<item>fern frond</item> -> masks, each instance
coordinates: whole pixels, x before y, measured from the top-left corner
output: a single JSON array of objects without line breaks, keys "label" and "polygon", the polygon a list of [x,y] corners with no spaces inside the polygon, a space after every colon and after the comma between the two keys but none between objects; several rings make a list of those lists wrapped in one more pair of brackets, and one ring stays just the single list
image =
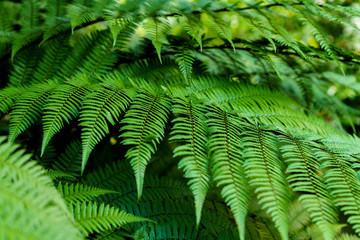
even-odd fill
[{"label": "fern frond", "polygon": [[144,23],[144,27],[147,32],[149,36],[149,38],[152,42],[155,48],[160,62],[162,62],[161,57],[161,49],[162,45],[167,43],[166,34],[169,30],[169,24],[166,19],[158,18],[148,18],[145,24]]},{"label": "fern frond", "polygon": [[81,68],[83,64],[83,63],[86,59],[88,52],[89,54],[89,49],[93,49],[96,44],[98,39],[99,39],[99,32],[94,32],[96,33],[92,33],[90,37],[86,36],[84,36],[77,41],[76,43],[76,47],[71,49],[72,54],[67,57],[61,65],[60,64],[59,71],[55,74],[57,74],[58,78],[63,79],[70,78],[81,70],[78,69]]},{"label": "fern frond", "polygon": [[346,233],[343,233],[341,234],[334,239],[337,240],[360,240],[360,238],[355,235],[350,234]]},{"label": "fern frond", "polygon": [[12,44],[11,60],[14,60],[15,55],[23,48],[33,42],[41,36],[43,30],[36,28],[28,31],[24,31],[15,36],[14,42]]},{"label": "fern frond", "polygon": [[98,13],[94,11],[89,7],[86,6],[79,3],[73,3],[75,4],[70,4],[68,7],[68,12],[70,20],[72,33],[73,33],[76,27],[88,22],[93,21],[99,17],[100,17]]},{"label": "fern frond", "polygon": [[304,25],[310,28],[310,30],[315,38],[319,43],[320,45],[337,64],[343,72],[343,69],[337,55],[336,51],[334,51],[330,43],[329,37],[326,31],[311,17],[311,13],[302,8],[301,8],[294,7],[290,9],[293,10],[298,18],[303,24]]},{"label": "fern frond", "polygon": [[244,170],[242,166],[244,161],[241,155],[241,145],[240,136],[241,130],[239,126],[239,122],[236,117],[224,111],[222,111],[216,108],[211,108],[207,115],[208,123],[211,133],[208,144],[209,148],[212,152],[213,163],[211,167],[214,179],[217,183],[217,187],[222,187],[221,194],[225,201],[232,211],[234,215],[240,237],[243,240],[245,236],[245,220],[250,199],[250,190],[248,182],[245,176]]},{"label": "fern frond", "polygon": [[320,147],[320,149],[315,152],[315,157],[321,161],[322,163],[320,167],[324,170],[326,170],[324,177],[327,187],[330,191],[331,196],[333,196],[335,204],[346,215],[350,215],[347,220],[352,226],[356,233],[360,234],[360,182],[356,172],[351,166],[352,161],[345,155],[333,153],[329,151],[326,147]]},{"label": "fern frond", "polygon": [[204,110],[201,105],[197,105],[193,102],[185,99],[177,98],[172,110],[174,115],[179,115],[173,121],[175,124],[171,133],[170,141],[182,142],[185,143],[175,148],[174,153],[174,157],[183,157],[179,163],[179,168],[184,168],[186,178],[190,178],[188,183],[195,199],[196,219],[196,224],[199,225],[201,217],[201,212],[206,195],[210,185],[210,173],[208,165],[208,155],[206,145],[207,135],[204,116]]},{"label": "fern frond", "polygon": [[114,227],[119,227],[126,224],[143,221],[150,221],[149,219],[138,217],[115,208],[108,205],[102,204],[99,206],[95,203],[88,203],[84,202],[82,203],[78,203],[70,204],[69,209],[78,225],[81,230],[87,235],[94,232],[101,232],[110,229]]},{"label": "fern frond", "polygon": [[38,1],[34,0],[25,0],[21,10],[21,24],[23,29],[28,30],[33,29],[38,26],[39,22],[39,15],[40,5]]},{"label": "fern frond", "polygon": [[290,189],[286,180],[285,171],[285,167],[279,158],[278,143],[273,133],[264,131],[260,126],[247,125],[245,131],[242,135],[243,141],[243,158],[245,159],[244,166],[251,187],[253,187],[262,208],[270,215],[272,220],[279,231],[282,239],[289,239],[288,235],[289,221],[287,214],[289,205],[291,198],[291,194]]},{"label": "fern frond", "polygon": [[12,107],[16,98],[21,95],[24,91],[24,89],[20,87],[6,87],[8,88],[1,89],[0,92],[0,111],[3,113],[8,113],[9,111]]},{"label": "fern frond", "polygon": [[150,160],[151,156],[156,150],[156,144],[160,142],[164,136],[165,126],[169,113],[170,103],[169,99],[148,93],[140,93],[135,99],[131,106],[130,110],[126,114],[124,118],[120,123],[125,124],[121,129],[122,133],[119,137],[125,138],[124,139],[121,144],[133,146],[126,152],[126,158],[130,160],[130,163],[134,171],[137,185],[138,195],[139,199],[141,196],[143,187],[145,171],[147,165]]},{"label": "fern frond", "polygon": [[113,37],[113,46],[115,46],[119,33],[127,27],[130,23],[134,22],[135,19],[130,15],[124,15],[115,11],[115,12],[108,11],[105,17],[108,26]]},{"label": "fern frond", "polygon": [[299,201],[304,204],[305,208],[309,213],[312,220],[319,228],[326,239],[334,239],[334,231],[331,225],[337,220],[337,213],[332,201],[332,199],[325,185],[320,169],[319,162],[315,158],[311,148],[311,142],[307,142],[289,134],[291,136],[281,136],[279,137],[282,144],[281,148],[282,155],[288,165],[287,172],[290,175],[286,178],[294,191],[300,193]]},{"label": "fern frond", "polygon": [[67,203],[74,202],[82,202],[86,201],[103,194],[116,193],[115,191],[111,190],[103,189],[89,186],[77,183],[78,184],[71,184],[59,182],[57,189],[61,195]]},{"label": "fern frond", "polygon": [[203,28],[199,19],[191,15],[188,15],[184,14],[180,19],[180,20],[183,25],[184,29],[190,36],[196,40],[200,47],[200,51],[202,52],[202,40]]},{"label": "fern frond", "polygon": [[[39,52],[41,52],[39,48],[33,47],[28,47],[23,51],[15,57],[12,70],[9,77],[9,85],[14,86],[22,86],[27,85],[32,82],[32,78],[40,56]],[[40,51],[36,51],[35,49],[39,50]]]},{"label": "fern frond", "polygon": [[241,16],[245,23],[249,25],[252,30],[253,30],[267,39],[271,44],[272,45],[275,52],[277,48],[275,43],[272,37],[274,35],[272,26],[266,21],[259,16],[255,14],[251,14],[246,12],[238,11],[238,14]]},{"label": "fern frond", "polygon": [[46,169],[46,175],[50,177],[52,180],[60,178],[68,178],[73,179],[74,177],[70,174],[57,170],[50,169]]},{"label": "fern frond", "polygon": [[69,47],[67,40],[69,35],[63,33],[62,36],[55,39],[51,41],[47,42],[47,48],[45,52],[34,73],[34,78],[33,83],[39,83],[44,82],[44,80],[50,79],[54,76],[56,71],[59,64],[64,61],[65,58],[68,53]]},{"label": "fern frond", "polygon": [[34,85],[27,89],[26,92],[16,99],[16,102],[13,109],[10,114],[9,137],[9,141],[14,141],[18,135],[24,131],[33,124],[34,124],[36,120],[40,118],[47,98],[51,92],[56,86],[55,82],[50,82],[46,84],[40,84]]},{"label": "fern frond", "polygon": [[64,122],[69,123],[72,119],[77,117],[79,113],[82,102],[89,91],[89,83],[85,81],[79,80],[71,80],[55,89],[52,95],[48,99],[48,101],[44,108],[43,123],[43,127],[44,133],[41,150],[41,155],[43,154],[47,145],[52,137],[59,131],[64,127]]},{"label": "fern frond", "polygon": [[55,171],[59,171],[64,172],[74,177],[75,178],[79,177],[81,172],[81,143],[78,139],[74,139],[66,146],[64,152],[60,153],[58,158],[52,165]]},{"label": "fern frond", "polygon": [[0,226],[0,230],[2,238],[11,240],[14,239],[67,239],[72,240],[83,239],[78,229],[73,225],[73,221],[67,208],[61,197],[51,185],[51,179],[45,175],[45,170],[33,161],[29,161],[30,155],[25,155],[23,150],[18,150],[18,146],[7,142],[5,137],[0,137],[0,200],[1,204],[0,213],[1,222]]},{"label": "fern frond", "polygon": [[176,60],[179,66],[179,68],[183,76],[186,81],[190,81],[192,77],[192,70],[194,59],[194,53],[192,50],[184,48],[180,49],[179,53],[175,54]]},{"label": "fern frond", "polygon": [[66,31],[71,28],[71,27],[70,23],[68,19],[61,18],[59,19],[52,25],[48,26],[45,26],[44,32],[43,34],[43,38],[39,45],[40,46],[41,46],[49,40],[58,35],[60,36],[65,34],[66,36]]},{"label": "fern frond", "polygon": [[126,91],[116,86],[107,84],[108,85],[101,86],[92,93],[88,95],[86,100],[84,101],[79,120],[82,127],[82,166],[82,172],[83,172],[87,161],[92,150],[98,142],[99,143],[104,136],[109,133],[108,122],[114,125],[118,122],[120,115],[128,106],[133,97],[134,93],[130,90]]},{"label": "fern frond", "polygon": [[66,12],[65,5],[66,1],[62,0],[50,0],[48,1],[47,2],[47,14],[45,19],[44,28],[44,33],[42,42],[39,44],[41,45],[54,35],[62,33],[68,29],[70,29],[70,27],[69,20],[64,17],[64,16]]},{"label": "fern frond", "polygon": [[101,75],[106,73],[112,70],[115,64],[118,60],[117,55],[114,50],[113,45],[113,40],[109,31],[105,31],[98,32],[99,36],[91,50],[91,52],[85,52],[86,56],[85,60],[81,66],[84,70],[83,71],[90,76],[92,76],[96,74]]},{"label": "fern frond", "polygon": [[213,28],[218,34],[220,36],[226,39],[231,45],[234,51],[235,51],[235,46],[232,40],[231,27],[230,29],[229,25],[215,15],[208,11],[206,12],[209,17],[208,19],[210,23]]}]

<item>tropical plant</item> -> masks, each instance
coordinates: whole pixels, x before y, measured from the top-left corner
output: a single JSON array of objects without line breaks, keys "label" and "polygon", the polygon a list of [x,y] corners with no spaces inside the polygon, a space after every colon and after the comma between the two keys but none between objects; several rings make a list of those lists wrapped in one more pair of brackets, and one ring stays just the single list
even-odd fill
[{"label": "tropical plant", "polygon": [[[357,96],[360,90],[357,78],[360,56],[355,52],[359,28],[355,21],[360,15],[360,9],[349,1],[246,1],[242,2],[224,1],[109,0],[105,1],[24,0],[19,1],[4,1],[0,3],[0,53],[1,71],[0,110],[3,116],[3,134],[8,136],[8,142],[1,138],[2,146],[8,152],[0,164],[23,164],[29,157],[20,157],[9,142],[19,141],[46,171],[31,162],[23,180],[19,178],[24,170],[16,168],[0,169],[0,178],[13,192],[19,187],[28,186],[23,201],[40,202],[26,218],[41,217],[54,200],[46,195],[38,196],[38,191],[56,191],[49,183],[50,179],[57,188],[56,200],[66,217],[63,224],[47,229],[45,225],[36,225],[40,235],[72,233],[77,237],[92,239],[340,239],[357,239],[360,233],[359,139],[356,134],[360,118]],[[24,203],[14,198],[13,203],[0,213],[6,220],[0,228],[6,238],[13,239],[25,223],[15,217],[24,207]],[[1,207],[10,196],[5,190],[0,197]],[[54,213],[50,220],[54,222],[59,215]]]}]

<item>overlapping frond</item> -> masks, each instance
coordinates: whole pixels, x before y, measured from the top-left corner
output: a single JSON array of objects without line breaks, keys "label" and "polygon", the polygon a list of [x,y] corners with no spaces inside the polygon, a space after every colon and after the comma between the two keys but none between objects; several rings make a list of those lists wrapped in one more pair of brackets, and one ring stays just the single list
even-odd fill
[{"label": "overlapping frond", "polygon": [[62,36],[55,39],[46,43],[47,47],[45,53],[42,55],[41,60],[38,64],[36,69],[34,73],[32,83],[39,83],[44,82],[44,80],[52,79],[55,74],[57,70],[57,66],[64,61],[68,53],[69,48],[68,43],[66,40],[68,38],[67,34],[63,34]]},{"label": "overlapping frond", "polygon": [[154,17],[156,18],[148,18],[146,23],[144,26],[147,31],[149,35],[150,40],[151,40],[155,48],[159,58],[160,62],[162,62],[161,57],[161,49],[162,45],[167,43],[166,34],[167,31],[169,31],[169,27],[168,23],[166,19],[158,18]]},{"label": "overlapping frond", "polygon": [[134,93],[130,90],[126,90],[113,85],[107,85],[101,86],[92,93],[88,95],[85,101],[80,114],[79,120],[82,127],[82,144],[83,148],[82,153],[82,172],[84,170],[87,160],[92,150],[95,146],[109,131],[108,123],[114,125],[119,119],[120,115],[128,106],[133,97]]},{"label": "overlapping frond", "polygon": [[81,143],[78,139],[74,139],[66,146],[63,152],[59,153],[58,154],[58,158],[52,163],[52,167],[55,171],[59,171],[64,172],[69,174],[75,178],[80,176],[81,170]]},{"label": "overlapping frond", "polygon": [[212,152],[213,163],[211,169],[213,173],[213,177],[218,186],[222,187],[221,195],[234,214],[240,236],[240,239],[244,239],[245,233],[245,219],[247,214],[250,197],[250,190],[248,182],[245,176],[245,172],[243,168],[244,161],[241,154],[241,142],[240,137],[242,129],[240,128],[238,120],[235,116],[216,108],[212,108],[207,115],[209,128],[211,133],[208,145]]},{"label": "overlapping frond", "polygon": [[306,209],[309,213],[312,220],[319,228],[326,239],[334,239],[334,230],[332,225],[337,221],[337,211],[333,203],[333,199],[330,194],[325,184],[320,167],[319,161],[314,156],[311,143],[298,137],[290,135],[288,136],[280,136],[280,140],[282,144],[281,149],[283,157],[288,166],[287,171],[288,175],[287,179],[294,192],[300,193],[299,201],[303,203]]},{"label": "overlapping frond", "polygon": [[203,106],[182,98],[177,98],[175,102],[172,110],[174,114],[179,115],[172,121],[175,123],[171,133],[170,140],[183,143],[174,149],[174,157],[180,157],[182,158],[179,163],[179,168],[183,168],[185,172],[185,177],[190,179],[188,183],[195,199],[196,219],[197,226],[200,222],[201,216],[201,212],[206,195],[210,186],[210,179],[209,158],[206,144],[207,140],[207,131],[205,123]]},{"label": "overlapping frond", "polygon": [[70,184],[59,182],[57,189],[66,202],[70,203],[71,202],[85,202],[86,200],[90,200],[93,198],[103,194],[116,193],[115,191],[93,187],[85,185],[79,184],[81,183],[74,184]]},{"label": "overlapping frond", "polygon": [[98,205],[95,203],[88,203],[84,202],[82,203],[74,203],[69,206],[70,211],[73,215],[75,220],[82,231],[87,235],[94,232],[101,232],[110,229],[114,227],[119,227],[126,224],[143,221],[149,221],[147,218],[138,217],[120,210],[114,207],[109,206],[104,204]]},{"label": "overlapping frond", "polygon": [[80,232],[74,225],[66,206],[61,197],[51,185],[51,179],[45,175],[45,170],[33,161],[30,161],[30,155],[25,155],[23,150],[18,150],[18,146],[6,142],[6,137],[0,137],[0,203],[1,201],[0,216],[2,220],[0,226],[0,230],[2,238],[7,239],[59,239],[82,239]]},{"label": "overlapping frond", "polygon": [[9,141],[14,141],[18,135],[24,131],[37,121],[41,116],[47,98],[51,92],[56,86],[55,82],[50,82],[50,83],[34,85],[27,89],[27,91],[17,98],[17,100],[11,112],[11,116],[9,130]]},{"label": "overlapping frond", "polygon": [[279,158],[279,144],[274,134],[266,131],[259,126],[249,125],[245,127],[245,131],[242,135],[243,141],[243,156],[245,160],[244,165],[250,186],[253,188],[262,207],[271,217],[280,233],[282,239],[288,239],[288,232],[289,222],[287,214],[291,196],[290,188],[286,179],[284,163]]},{"label": "overlapping frond", "polygon": [[352,225],[356,233],[359,233],[360,229],[360,182],[357,175],[356,171],[351,166],[353,162],[350,157],[344,154],[340,154],[334,153],[330,151],[325,146],[324,148],[320,147],[320,149],[315,150],[315,156],[323,163],[319,166],[326,171],[324,177],[326,185],[334,199],[335,205],[342,211],[347,215],[351,215],[348,218],[348,222]]},{"label": "overlapping frond", "polygon": [[147,165],[150,160],[151,156],[156,150],[156,145],[161,141],[164,136],[165,126],[170,110],[170,102],[167,98],[149,93],[144,92],[139,94],[136,97],[121,123],[125,125],[121,128],[122,134],[119,136],[124,139],[121,144],[132,146],[126,153],[126,158],[130,160],[130,163],[134,171],[137,184],[137,187],[139,198],[141,197],[143,187],[145,171]]},{"label": "overlapping frond", "polygon": [[75,118],[78,116],[82,102],[89,91],[89,83],[85,81],[81,81],[69,80],[68,82],[56,88],[48,99],[46,104],[44,108],[43,125],[44,136],[43,137],[41,152],[41,156],[44,152],[46,147],[53,135],[63,128],[65,122],[69,123],[71,119]]}]

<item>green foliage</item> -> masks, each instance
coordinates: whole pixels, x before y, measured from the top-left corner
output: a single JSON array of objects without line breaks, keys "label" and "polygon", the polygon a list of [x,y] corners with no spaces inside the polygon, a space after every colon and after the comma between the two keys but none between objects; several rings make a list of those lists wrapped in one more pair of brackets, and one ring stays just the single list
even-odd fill
[{"label": "green foliage", "polygon": [[[230,1],[165,1],[159,0],[97,1],[28,1],[0,2],[0,60],[3,67],[0,94],[0,133],[8,135],[8,142],[20,141],[47,170],[27,162],[29,157],[1,138],[0,153],[0,180],[7,186],[0,197],[0,212],[8,239],[18,231],[36,227],[34,233],[45,239],[56,239],[55,234],[94,239],[351,239],[360,234],[360,220],[359,139],[355,132],[359,129],[360,112],[358,105],[360,89],[358,80],[360,59],[353,40],[359,28],[353,18],[360,16],[360,12],[351,2],[287,1],[234,2]],[[67,213],[45,214],[50,209]],[[8,192],[19,194],[19,199],[12,199]],[[27,211],[16,223],[20,211]],[[10,225],[18,228],[11,233]],[[40,191],[52,193],[39,195]]]},{"label": "green foliage", "polygon": [[29,160],[30,154],[24,154],[25,150],[19,150],[17,145],[6,142],[6,138],[2,136],[0,139],[0,182],[1,186],[0,195],[0,214],[2,221],[0,228],[1,235],[3,239],[82,239],[79,230],[75,227],[73,219],[60,195],[51,185],[51,179],[45,175],[45,170],[34,162]]}]

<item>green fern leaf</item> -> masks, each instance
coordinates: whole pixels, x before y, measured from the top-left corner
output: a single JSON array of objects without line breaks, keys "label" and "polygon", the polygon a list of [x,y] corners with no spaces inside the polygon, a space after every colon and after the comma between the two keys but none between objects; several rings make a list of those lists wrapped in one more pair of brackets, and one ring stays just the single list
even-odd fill
[{"label": "green fern leaf", "polygon": [[64,61],[59,67],[59,71],[56,74],[58,79],[63,79],[70,78],[74,75],[78,74],[80,72],[84,69],[80,69],[87,57],[89,53],[89,49],[93,49],[99,39],[99,35],[97,31],[90,36],[92,37],[84,36],[77,41],[76,46],[76,47],[71,49],[72,54],[67,57]]},{"label": "green fern leaf", "polygon": [[165,128],[165,124],[169,114],[170,102],[167,98],[147,93],[142,93],[137,96],[132,104],[130,109],[120,123],[125,124],[121,129],[123,133],[119,136],[124,138],[121,144],[133,146],[126,152],[126,158],[130,160],[130,163],[134,171],[137,185],[138,199],[141,197],[143,188],[145,171],[147,165],[150,160],[151,156],[156,150],[156,143],[159,143],[163,139]]},{"label": "green fern leaf", "polygon": [[243,146],[244,151],[243,156],[245,160],[244,165],[250,186],[254,188],[260,205],[269,214],[280,234],[282,239],[289,239],[288,232],[289,224],[288,215],[287,217],[288,208],[291,198],[291,193],[285,175],[285,167],[278,156],[278,143],[274,134],[262,130],[259,126],[247,125],[244,133],[243,134]]},{"label": "green fern leaf", "polygon": [[272,37],[274,35],[272,30],[274,29],[265,21],[258,16],[254,14],[250,14],[245,12],[239,11],[238,12],[244,21],[244,22],[250,26],[250,28],[264,37],[271,43],[273,47],[275,52],[277,48],[275,43]]},{"label": "green fern leaf", "polygon": [[40,4],[38,1],[34,0],[24,0],[21,10],[21,21],[22,29],[24,29],[27,31],[31,29],[33,29],[37,27],[39,23],[40,18],[39,17]]},{"label": "green fern leaf", "polygon": [[213,177],[216,182],[218,187],[222,187],[221,195],[234,214],[235,220],[238,226],[238,230],[241,240],[245,240],[245,220],[250,199],[250,188],[243,169],[243,159],[241,155],[240,142],[240,130],[238,120],[233,116],[216,108],[211,108],[207,115],[208,121],[208,125],[212,133],[209,139],[208,147],[212,152],[213,165],[212,163],[211,169],[213,173]]},{"label": "green fern leaf", "polygon": [[[64,151],[62,153],[58,153],[56,154],[60,156],[58,158],[52,165],[53,169],[56,171],[64,172],[70,175],[74,178],[78,178],[80,176],[81,170],[81,144],[80,140],[76,139],[74,139],[66,146]],[[45,153],[46,155],[46,150]]]},{"label": "green fern leaf", "polygon": [[64,122],[69,123],[72,118],[76,118],[78,116],[82,102],[89,91],[89,86],[88,82],[79,80],[78,81],[70,80],[66,83],[57,88],[49,98],[47,103],[44,108],[43,125],[44,134],[42,144],[41,151],[41,155],[43,154],[47,145],[52,137],[59,131],[64,127]]},{"label": "green fern leaf", "polygon": [[315,151],[315,157],[322,162],[321,167],[322,169],[326,170],[324,177],[326,184],[327,188],[330,190],[330,194],[334,197],[335,205],[341,209],[346,215],[351,215],[347,218],[350,225],[351,224],[356,233],[360,234],[360,182],[357,175],[356,171],[349,166],[352,161],[346,155],[342,155],[330,152],[329,149],[321,147],[318,151]]},{"label": "green fern leaf", "polygon": [[41,36],[42,32],[42,30],[37,28],[28,31],[24,31],[16,36],[15,38],[12,46],[11,59],[13,61],[15,56],[21,49],[37,39]]},{"label": "green fern leaf", "polygon": [[335,207],[333,205],[332,200],[323,180],[320,170],[320,168],[318,160],[314,158],[314,154],[311,150],[311,142],[299,139],[290,135],[291,136],[280,136],[280,140],[282,144],[281,148],[282,155],[288,165],[287,172],[290,174],[287,178],[294,191],[301,193],[299,201],[304,204],[305,208],[309,213],[312,220],[319,228],[325,239],[334,239],[334,230],[331,225],[336,221],[337,215]]},{"label": "green fern leaf", "polygon": [[54,35],[62,33],[68,29],[70,29],[70,25],[68,19],[64,18],[66,11],[65,6],[66,8],[66,1],[64,0],[50,0],[46,2],[47,4],[47,12],[44,25],[44,33],[42,42],[39,44],[41,45]]},{"label": "green fern leaf", "polygon": [[99,17],[99,14],[95,12],[90,8],[81,4],[77,3],[73,4],[70,4],[68,7],[68,12],[70,19],[72,34],[74,31],[74,30],[76,27],[88,22],[93,21]]},{"label": "green fern leaf", "polygon": [[69,206],[70,210],[79,226],[80,230],[81,230],[87,235],[94,232],[101,232],[110,229],[114,227],[119,227],[126,224],[143,221],[150,221],[149,219],[138,217],[115,208],[108,205],[102,204],[99,206],[95,203],[88,203],[85,202],[81,203],[74,203]]},{"label": "green fern leaf", "polygon": [[45,80],[53,78],[57,70],[58,65],[63,62],[66,57],[68,53],[69,47],[67,39],[68,39],[68,34],[61,34],[63,35],[51,41],[47,42],[47,49],[45,52],[34,73],[33,79],[33,83],[36,82],[42,83]]},{"label": "green fern leaf", "polygon": [[108,122],[114,125],[118,122],[120,115],[128,106],[133,97],[134,93],[130,90],[124,91],[126,90],[108,84],[101,87],[91,94],[89,94],[80,113],[79,124],[82,128],[82,135],[81,133],[82,141],[82,172],[83,172],[88,159],[91,152],[97,143],[99,143],[104,136],[109,133]]},{"label": "green fern leaf", "polygon": [[41,240],[52,239],[57,240],[66,239],[73,240],[82,239],[80,232],[75,226],[66,205],[59,194],[53,186],[50,178],[45,175],[45,170],[34,162],[28,160],[32,157],[28,154],[24,154],[26,150],[18,150],[18,146],[5,141],[7,140],[3,135],[0,139],[0,199],[1,205],[0,212],[1,224],[0,226],[1,238],[10,240],[21,239],[37,239]]},{"label": "green fern leaf", "polygon": [[3,113],[8,113],[14,104],[14,100],[23,93],[24,93],[24,89],[20,87],[6,87],[8,88],[1,89],[0,92],[0,111]]},{"label": "green fern leaf", "polygon": [[195,199],[196,219],[196,224],[199,225],[201,217],[201,213],[204,201],[208,190],[210,186],[210,172],[208,166],[208,155],[206,147],[206,143],[207,135],[205,127],[204,112],[201,105],[197,105],[192,102],[179,98],[175,100],[175,104],[173,107],[173,114],[180,115],[173,120],[175,124],[172,130],[170,139],[168,140],[175,141],[184,142],[184,144],[177,147],[174,151],[174,157],[182,157],[182,159],[179,163],[179,168],[184,168],[186,178],[190,178],[188,183],[193,193]]},{"label": "green fern leaf", "polygon": [[202,42],[203,26],[201,26],[201,24],[198,18],[195,17],[190,15],[184,15],[184,16],[180,18],[181,23],[182,23],[185,30],[190,36],[196,40],[200,47],[200,51],[202,52]]},{"label": "green fern leaf", "polygon": [[39,48],[35,47],[29,47],[25,49],[15,57],[12,70],[9,77],[9,85],[16,86],[22,86],[30,84],[32,81],[33,74],[36,67],[37,66],[40,55],[37,50],[41,50]]},{"label": "green fern leaf", "polygon": [[183,48],[178,52],[180,53],[175,54],[176,60],[179,66],[179,68],[184,77],[186,81],[190,81],[192,77],[192,67],[194,60],[194,53],[192,50],[184,48]]},{"label": "green fern leaf", "polygon": [[87,200],[91,200],[93,198],[103,194],[116,193],[115,191],[111,190],[103,189],[80,184],[79,183],[75,184],[71,184],[59,182],[58,187],[57,187],[59,192],[64,199],[67,203],[74,202],[82,202]]},{"label": "green fern leaf", "polygon": [[293,7],[295,8],[291,8],[296,14],[296,15],[299,19],[305,26],[309,27],[313,35],[320,45],[329,55],[337,64],[343,73],[344,73],[344,71],[338,58],[336,51],[335,52],[330,44],[330,42],[329,37],[325,30],[311,17],[311,13],[307,11],[304,11],[304,8],[300,9]]},{"label": "green fern leaf", "polygon": [[50,169],[46,169],[46,175],[50,177],[52,180],[60,178],[67,178],[74,179],[74,177],[70,174],[57,170]]},{"label": "green fern leaf", "polygon": [[120,14],[119,15],[115,17],[110,15],[111,16],[107,16],[106,19],[108,26],[113,37],[113,46],[115,46],[118,35],[121,31],[127,27],[130,23],[134,21],[134,19],[121,16],[119,16]]},{"label": "green fern leaf", "polygon": [[14,141],[18,135],[24,131],[33,124],[36,120],[40,118],[43,111],[43,107],[45,104],[47,98],[51,92],[56,86],[55,82],[51,82],[47,84],[38,84],[30,87],[24,94],[17,98],[16,102],[13,109],[10,114],[9,137],[9,141]]},{"label": "green fern leaf", "polygon": [[233,48],[234,52],[235,50],[235,46],[232,40],[231,28],[230,28],[228,24],[227,24],[223,21],[213,14],[212,14],[209,12],[207,12],[209,17],[209,21],[211,25],[214,29],[219,35],[220,36],[224,38],[230,43]]},{"label": "green fern leaf", "polygon": [[149,38],[152,42],[156,50],[160,62],[162,62],[161,57],[161,48],[163,44],[167,44],[166,34],[169,30],[169,26],[168,22],[164,19],[160,18],[148,18],[146,23],[145,23],[144,27],[147,32],[149,36]]},{"label": "green fern leaf", "polygon": [[115,52],[113,46],[113,40],[110,32],[106,31],[98,32],[99,37],[96,41],[94,46],[92,48],[90,54],[87,49],[86,53],[85,51],[86,56],[85,60],[81,66],[84,72],[90,76],[99,75],[105,74],[112,70],[114,66],[118,60],[118,56]]}]

